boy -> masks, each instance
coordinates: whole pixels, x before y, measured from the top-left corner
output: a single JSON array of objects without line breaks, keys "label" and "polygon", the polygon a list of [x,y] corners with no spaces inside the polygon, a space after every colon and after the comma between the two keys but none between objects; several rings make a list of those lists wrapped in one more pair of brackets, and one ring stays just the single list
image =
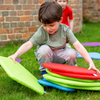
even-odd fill
[{"label": "boy", "polygon": [[62,8],[63,12],[63,16],[62,23],[68,25],[73,32],[73,13],[72,9],[68,6],[68,0],[54,0],[58,3],[58,5],[59,3]]},{"label": "boy", "polygon": [[[70,28],[73,32],[73,12],[71,8],[66,4],[68,4],[68,0],[54,0],[62,7],[63,13],[63,18],[61,23],[62,23],[70,27]],[[71,48],[71,45],[68,43],[66,43],[66,46],[70,48]]]},{"label": "boy", "polygon": [[[23,54],[29,50],[34,46],[37,46],[37,50],[35,52],[36,58],[40,66],[40,68],[39,68],[42,74],[44,74],[46,69],[41,65],[46,62],[59,63],[66,63],[70,65],[75,65],[77,60],[77,52],[78,51],[84,58],[89,64],[89,69],[93,69],[99,72],[98,68],[97,70],[92,60],[86,50],[76,38],[72,32],[67,25],[61,24],[62,16],[62,11],[61,7],[58,3],[54,2],[46,2],[42,4],[39,10],[38,18],[42,25],[32,37],[29,41],[23,44],[13,55],[9,56],[9,58],[13,59],[14,63],[15,61],[15,59]],[[66,45],[66,40],[67,38],[69,42],[72,43],[75,48],[77,51],[75,51],[75,50],[71,48],[67,48]]]}]

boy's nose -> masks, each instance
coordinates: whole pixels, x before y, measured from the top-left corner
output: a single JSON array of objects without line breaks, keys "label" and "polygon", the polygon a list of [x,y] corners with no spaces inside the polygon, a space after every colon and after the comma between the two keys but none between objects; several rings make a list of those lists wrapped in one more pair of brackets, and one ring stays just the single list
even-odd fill
[{"label": "boy's nose", "polygon": [[47,27],[46,30],[49,31],[50,29],[50,27]]}]

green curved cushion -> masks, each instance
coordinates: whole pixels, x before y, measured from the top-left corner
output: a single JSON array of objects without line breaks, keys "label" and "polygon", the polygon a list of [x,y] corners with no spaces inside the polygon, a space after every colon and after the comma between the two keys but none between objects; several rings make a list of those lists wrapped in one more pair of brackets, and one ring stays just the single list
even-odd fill
[{"label": "green curved cushion", "polygon": [[14,63],[12,59],[5,57],[0,56],[0,64],[5,71],[8,75],[10,77],[14,80],[23,85],[35,91],[41,95],[45,94],[44,93],[44,88],[38,83],[38,79],[35,77],[27,70],[19,63],[18,62]]},{"label": "green curved cushion", "polygon": [[53,76],[56,77],[64,79],[72,80],[84,82],[95,82],[96,80],[83,79],[76,78],[68,77],[57,74],[50,72],[47,68],[46,71],[48,74]]},{"label": "green curved cushion", "polygon": [[56,83],[56,84],[70,88],[76,89],[80,89],[91,90],[100,90],[100,83],[98,82],[86,83],[88,82],[81,82],[75,81],[64,79],[59,78],[52,76],[48,74],[44,74],[43,77],[48,81],[53,82],[51,83]]},{"label": "green curved cushion", "polygon": [[100,87],[92,87],[94,86],[90,87],[84,87],[72,86],[66,84],[62,84],[58,83],[57,84],[68,88],[69,86],[69,88],[78,89],[87,90],[91,90],[100,91]]}]

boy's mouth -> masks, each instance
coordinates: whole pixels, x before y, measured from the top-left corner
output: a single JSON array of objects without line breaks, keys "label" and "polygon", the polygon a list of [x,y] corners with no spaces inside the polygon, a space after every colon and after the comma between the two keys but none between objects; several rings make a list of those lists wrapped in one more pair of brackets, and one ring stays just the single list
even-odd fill
[{"label": "boy's mouth", "polygon": [[48,33],[53,33],[53,31],[48,31]]}]

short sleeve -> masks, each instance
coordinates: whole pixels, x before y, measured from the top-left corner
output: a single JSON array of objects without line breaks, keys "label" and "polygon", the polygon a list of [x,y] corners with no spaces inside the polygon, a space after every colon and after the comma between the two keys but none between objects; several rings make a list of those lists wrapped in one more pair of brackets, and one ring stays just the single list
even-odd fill
[{"label": "short sleeve", "polygon": [[74,34],[70,29],[68,26],[67,29],[65,25],[64,30],[66,33],[66,38],[67,40],[66,41],[70,42],[72,44],[77,41],[77,39],[74,35]]},{"label": "short sleeve", "polygon": [[40,27],[35,34],[31,37],[29,41],[31,41],[34,46],[41,45],[46,43],[46,39],[47,39],[46,33],[42,27]]},{"label": "short sleeve", "polygon": [[73,18],[73,12],[71,8],[69,8],[69,19],[72,20]]}]

